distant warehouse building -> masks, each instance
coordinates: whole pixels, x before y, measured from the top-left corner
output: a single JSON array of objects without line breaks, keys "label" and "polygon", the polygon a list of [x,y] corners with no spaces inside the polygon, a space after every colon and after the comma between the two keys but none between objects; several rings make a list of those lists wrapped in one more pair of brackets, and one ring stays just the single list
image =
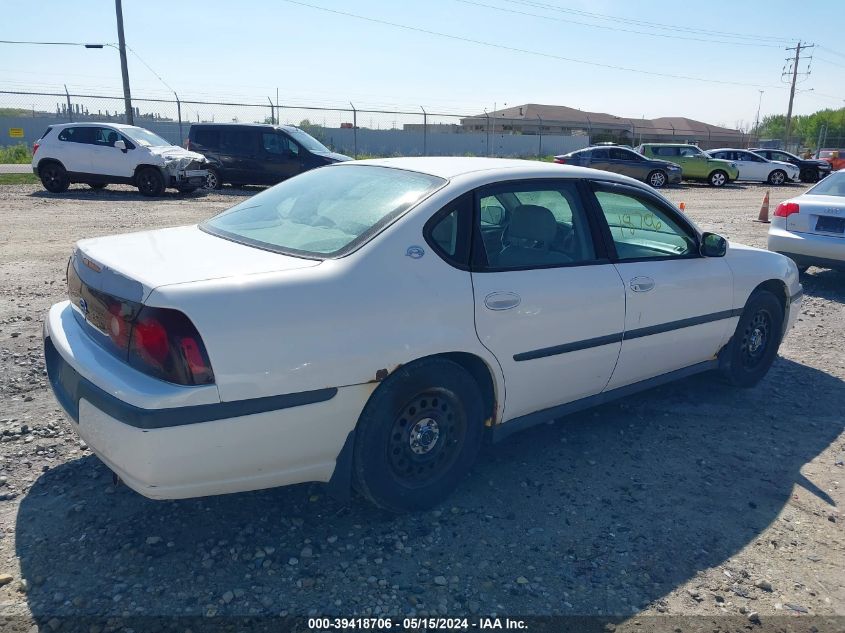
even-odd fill
[{"label": "distant warehouse building", "polygon": [[496,134],[553,135],[581,135],[590,137],[591,142],[611,141],[631,145],[647,142],[686,142],[695,143],[705,148],[732,146],[745,146],[749,136],[738,130],[713,125],[683,117],[663,117],[655,119],[638,119],[619,117],[610,114],[584,111],[564,106],[525,104],[488,113],[460,119],[460,126],[448,126],[456,132],[488,132]]}]

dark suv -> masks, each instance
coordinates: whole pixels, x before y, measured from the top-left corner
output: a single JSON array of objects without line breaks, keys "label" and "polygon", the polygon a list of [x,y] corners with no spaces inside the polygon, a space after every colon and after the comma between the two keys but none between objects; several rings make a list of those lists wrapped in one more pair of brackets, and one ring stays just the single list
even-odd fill
[{"label": "dark suv", "polygon": [[769,160],[788,162],[800,168],[799,178],[802,182],[809,183],[814,183],[823,178],[831,173],[831,164],[826,161],[814,159],[804,159],[783,150],[762,148],[749,150]]},{"label": "dark suv", "polygon": [[207,188],[218,189],[225,183],[237,185],[253,184],[272,185],[310,169],[341,161],[352,160],[347,156],[333,152],[302,130],[294,126],[261,124],[217,123],[192,124],[189,134],[188,149],[204,154],[208,162]]}]

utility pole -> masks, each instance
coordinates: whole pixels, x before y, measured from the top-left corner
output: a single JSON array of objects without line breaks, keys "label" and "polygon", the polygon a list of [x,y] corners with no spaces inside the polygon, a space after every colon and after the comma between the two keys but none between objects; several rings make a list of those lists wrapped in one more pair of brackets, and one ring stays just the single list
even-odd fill
[{"label": "utility pole", "polygon": [[120,57],[125,107],[126,121],[129,125],[134,125],[134,120],[129,80],[123,21],[122,8],[122,0],[115,0],[115,4],[117,23],[119,51]]},{"label": "utility pole", "polygon": [[759,90],[758,108],[757,111],[754,129],[754,133],[757,141],[759,142],[759,125],[761,105],[762,97],[764,93],[764,90]]},{"label": "utility pole", "polygon": [[[789,138],[791,130],[793,104],[799,72],[799,63],[801,51],[805,49],[815,47],[811,44],[803,44],[799,41],[795,47],[785,49],[795,51],[795,56],[786,60],[787,64],[792,63],[791,70],[785,67],[783,75],[787,75],[791,72],[792,76],[788,109],[785,126],[785,138],[784,140],[786,149],[788,149]],[[809,66],[807,72],[801,74],[809,75]]]}]

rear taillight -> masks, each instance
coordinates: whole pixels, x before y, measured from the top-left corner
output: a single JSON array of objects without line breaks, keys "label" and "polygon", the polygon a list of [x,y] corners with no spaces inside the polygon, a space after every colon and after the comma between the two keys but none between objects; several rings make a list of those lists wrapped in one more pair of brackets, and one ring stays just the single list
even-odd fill
[{"label": "rear taillight", "polygon": [[564,158],[555,157],[553,160],[554,163],[560,164],[564,164],[566,163],[566,159]]},{"label": "rear taillight", "polygon": [[206,351],[200,336],[193,324],[183,313],[175,310],[158,308],[144,307],[136,318],[130,333],[128,360],[130,365],[143,372],[170,382],[186,385],[210,384],[215,380]]},{"label": "rear taillight", "polygon": [[33,143],[33,155],[35,154],[40,146],[40,143],[37,141]]},{"label": "rear taillight", "polygon": [[773,215],[777,217],[787,217],[792,214],[799,213],[799,204],[794,202],[781,202],[777,207]]}]

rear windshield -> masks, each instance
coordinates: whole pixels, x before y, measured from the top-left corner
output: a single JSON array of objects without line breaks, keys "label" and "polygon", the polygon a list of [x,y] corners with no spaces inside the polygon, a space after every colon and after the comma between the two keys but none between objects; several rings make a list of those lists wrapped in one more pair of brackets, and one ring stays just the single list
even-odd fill
[{"label": "rear windshield", "polygon": [[375,235],[394,219],[446,182],[440,178],[420,173],[368,165],[351,165],[342,167],[325,167],[312,170],[285,181],[243,202],[202,224],[200,228],[212,234],[267,250],[320,259],[347,254]]},{"label": "rear windshield", "polygon": [[808,190],[807,194],[836,196],[845,197],[845,171],[838,171],[826,177],[813,187]]}]

